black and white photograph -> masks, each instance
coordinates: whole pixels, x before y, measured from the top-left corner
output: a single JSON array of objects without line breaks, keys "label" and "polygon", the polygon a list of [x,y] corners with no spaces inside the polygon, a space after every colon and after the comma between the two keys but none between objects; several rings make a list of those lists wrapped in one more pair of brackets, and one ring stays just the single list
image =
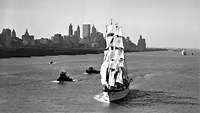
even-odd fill
[{"label": "black and white photograph", "polygon": [[200,102],[200,0],[0,0],[0,113],[200,113]]}]

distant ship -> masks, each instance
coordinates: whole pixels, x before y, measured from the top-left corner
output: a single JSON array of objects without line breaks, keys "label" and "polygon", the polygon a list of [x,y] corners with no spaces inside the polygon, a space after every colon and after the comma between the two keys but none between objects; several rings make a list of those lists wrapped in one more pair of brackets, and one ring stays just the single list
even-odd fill
[{"label": "distant ship", "polygon": [[48,63],[51,64],[55,64],[56,62],[52,60]]},{"label": "distant ship", "polygon": [[99,74],[100,72],[100,71],[93,68],[94,67],[89,67],[86,71],[87,74]]},{"label": "distant ship", "polygon": [[182,56],[187,55],[185,50],[184,49],[181,51],[181,55],[184,55]]},{"label": "distant ship", "polygon": [[111,24],[107,26],[106,27],[106,39],[105,37],[106,43],[106,47],[104,53],[104,58],[103,63],[102,63],[100,72],[101,78],[101,83],[103,87],[103,92],[102,92],[94,97],[97,101],[108,103],[112,102],[116,100],[122,99],[122,98],[126,97],[129,92],[129,85],[131,81],[128,76],[127,69],[126,60],[124,54],[124,50],[122,30],[117,24],[112,24],[112,20],[111,23]]}]

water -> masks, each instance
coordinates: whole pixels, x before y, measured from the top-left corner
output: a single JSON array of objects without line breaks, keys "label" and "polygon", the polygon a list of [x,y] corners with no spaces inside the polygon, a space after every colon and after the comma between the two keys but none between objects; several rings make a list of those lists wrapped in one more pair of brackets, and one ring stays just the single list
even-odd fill
[{"label": "water", "polygon": [[[167,51],[169,52],[161,52],[127,53],[127,57],[129,74],[134,79],[134,83],[130,87],[131,90],[128,96],[124,99],[111,104],[100,103],[93,99],[93,96],[101,92],[100,75],[88,75],[84,74],[85,69],[90,66],[94,66],[98,70],[101,64],[103,55],[102,54],[94,55],[83,55],[69,56],[65,55],[57,56],[35,57],[27,58],[18,58],[0,59],[0,113],[51,113],[65,113],[70,112],[75,113],[79,112],[92,113],[120,113],[124,112],[137,113],[197,113],[199,110],[199,92],[200,60],[200,56],[181,56],[174,52]],[[50,82],[57,78],[60,69],[65,69],[70,73],[72,77],[78,80],[78,82],[69,82],[62,85]],[[57,63],[50,65],[49,63],[52,59]]]}]

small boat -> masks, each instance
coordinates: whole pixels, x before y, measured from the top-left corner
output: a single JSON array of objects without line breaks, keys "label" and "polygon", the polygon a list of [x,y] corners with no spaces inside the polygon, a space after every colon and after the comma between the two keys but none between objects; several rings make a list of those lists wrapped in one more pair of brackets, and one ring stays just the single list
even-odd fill
[{"label": "small boat", "polygon": [[93,67],[89,67],[86,71],[86,73],[91,74],[99,74],[101,72],[97,70],[96,71]]},{"label": "small boat", "polygon": [[133,80],[128,77],[126,61],[124,53],[124,49],[123,42],[124,36],[123,38],[121,27],[120,28],[117,24],[113,25],[111,21],[111,24],[107,26],[106,27],[106,38],[105,36],[106,43],[106,47],[104,53],[104,57],[103,62],[101,66],[100,72],[101,78],[101,83],[103,87],[103,91],[101,93],[94,96],[94,99],[101,102],[106,103],[114,102],[115,101],[123,98],[126,97],[129,92],[129,88],[130,82]]},{"label": "small boat", "polygon": [[67,75],[66,76],[66,72],[61,72],[60,75],[57,80],[59,83],[64,83],[65,81],[74,82],[75,80],[71,78],[70,78],[69,74]]},{"label": "small boat", "polygon": [[187,55],[185,50],[183,49],[181,52],[181,54],[182,56]]},{"label": "small boat", "polygon": [[50,64],[54,64],[55,63],[52,59],[49,63]]}]

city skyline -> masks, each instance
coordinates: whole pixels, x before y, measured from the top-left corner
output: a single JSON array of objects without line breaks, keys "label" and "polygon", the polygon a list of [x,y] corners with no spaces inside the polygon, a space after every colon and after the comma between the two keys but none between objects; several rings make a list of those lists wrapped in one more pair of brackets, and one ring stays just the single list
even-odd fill
[{"label": "city skyline", "polygon": [[146,39],[147,43],[149,47],[159,47],[192,48],[200,48],[200,17],[198,13],[200,10],[200,2],[197,0],[170,0],[166,1],[162,0],[121,0],[61,0],[57,1],[53,0],[19,0],[21,1],[13,0],[1,0],[0,9],[0,15],[4,18],[0,18],[0,29],[6,28],[15,29],[17,36],[21,37],[25,33],[26,27],[31,34],[35,35],[36,38],[50,38],[53,34],[60,33],[64,35],[68,35],[68,27],[71,22],[74,30],[78,24],[81,28],[82,33],[82,24],[88,23],[95,26],[100,32],[105,33],[105,28],[106,24],[109,24],[111,18],[122,26],[125,36],[130,36],[130,38],[133,42],[137,42],[140,35],[143,35]]}]

